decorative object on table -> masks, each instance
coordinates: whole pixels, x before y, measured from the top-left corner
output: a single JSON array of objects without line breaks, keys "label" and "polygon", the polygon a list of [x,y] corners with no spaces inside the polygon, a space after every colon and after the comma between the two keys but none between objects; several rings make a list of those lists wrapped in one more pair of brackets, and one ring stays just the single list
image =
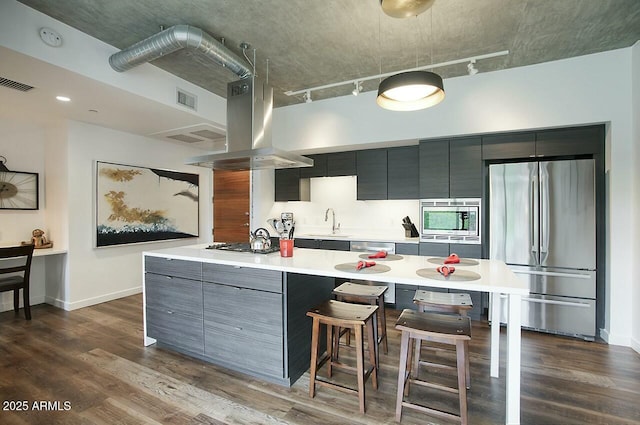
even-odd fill
[{"label": "decorative object on table", "polygon": [[53,242],[48,240],[45,236],[45,232],[40,229],[34,229],[32,232],[32,237],[30,241],[26,242],[21,242],[21,245],[34,245],[35,249],[53,248]]},{"label": "decorative object on table", "polygon": [[371,254],[367,253],[359,254],[359,258],[366,260],[369,259],[375,259],[378,261],[395,261],[403,259],[403,256],[395,254],[388,254],[384,257],[371,257]]},{"label": "decorative object on table", "polygon": [[419,234],[416,227],[415,226],[411,221],[409,217],[410,216],[406,216],[401,220],[403,221],[402,225],[405,230],[405,237],[409,238],[418,237],[419,237]]},{"label": "decorative object on table", "polygon": [[[461,266],[474,266],[479,265],[479,261],[478,261],[474,259],[462,258],[458,258],[459,262],[454,264]],[[446,261],[449,257],[432,257],[427,259],[428,262],[433,264],[440,265],[447,264]]]},{"label": "decorative object on table", "polygon": [[436,268],[436,271],[443,275],[445,277],[447,277],[451,274],[455,272],[455,267],[451,266],[444,265]]},{"label": "decorative object on table", "polygon": [[338,264],[334,267],[336,270],[355,273],[360,274],[372,274],[383,273],[392,269],[389,266],[381,264],[376,264],[372,266],[364,267],[358,269],[358,262],[351,262],[347,263]]},{"label": "decorative object on table", "polygon": [[272,218],[268,219],[267,222],[276,232],[279,236],[280,239],[293,239],[294,232],[295,226],[295,222],[293,219],[293,213],[287,212],[283,212],[280,219]]},{"label": "decorative object on table", "polygon": [[435,268],[424,268],[416,271],[417,275],[425,278],[442,281],[468,281],[477,280],[481,278],[479,274],[474,272],[462,269],[455,270],[455,273],[449,273],[446,277],[442,274]]},{"label": "decorative object on table", "polygon": [[293,255],[294,241],[293,239],[280,239],[279,243],[280,251],[280,255],[283,257],[292,257]]},{"label": "decorative object on table", "polygon": [[458,264],[460,263],[460,259],[457,254],[453,253],[452,253],[444,260],[444,264]]},{"label": "decorative object on table", "polygon": [[0,156],[0,209],[21,210],[35,210],[39,209],[39,198],[38,193],[39,181],[39,177],[38,173],[11,171],[4,165],[7,161],[5,157]]},{"label": "decorative object on table", "polygon": [[373,254],[368,255],[368,258],[371,259],[382,259],[387,257],[387,252],[383,250],[380,250]]},{"label": "decorative object on table", "polygon": [[97,161],[96,166],[96,246],[100,247],[145,242],[199,237],[199,175],[195,174],[151,168],[126,165]]}]

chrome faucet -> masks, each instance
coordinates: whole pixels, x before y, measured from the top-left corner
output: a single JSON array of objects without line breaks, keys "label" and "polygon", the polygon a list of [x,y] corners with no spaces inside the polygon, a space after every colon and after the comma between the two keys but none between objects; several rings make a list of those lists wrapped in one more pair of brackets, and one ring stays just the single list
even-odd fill
[{"label": "chrome faucet", "polygon": [[328,215],[330,210],[332,214],[332,234],[334,234],[339,230],[340,226],[339,222],[336,226],[335,215],[335,211],[332,209],[334,208],[328,208],[325,213],[325,222],[328,221]]}]

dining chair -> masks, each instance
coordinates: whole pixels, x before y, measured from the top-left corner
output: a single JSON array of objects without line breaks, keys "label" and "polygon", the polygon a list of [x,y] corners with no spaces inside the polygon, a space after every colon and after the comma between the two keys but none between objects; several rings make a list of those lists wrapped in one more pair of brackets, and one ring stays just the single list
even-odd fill
[{"label": "dining chair", "polygon": [[19,290],[23,289],[23,304],[26,320],[31,320],[31,315],[29,299],[29,284],[31,265],[34,249],[34,245],[24,245],[22,246],[0,247],[0,292],[4,292],[13,290],[14,294],[14,310],[17,316],[19,313]]}]

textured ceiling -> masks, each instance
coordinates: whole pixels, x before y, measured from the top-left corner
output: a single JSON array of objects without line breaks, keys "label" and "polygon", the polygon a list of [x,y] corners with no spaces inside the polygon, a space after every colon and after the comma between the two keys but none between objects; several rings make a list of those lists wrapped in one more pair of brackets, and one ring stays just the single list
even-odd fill
[{"label": "textured ceiling", "polygon": [[[136,0],[19,0],[24,4],[118,48],[125,48],[171,25],[184,24],[198,27],[225,43],[232,50],[241,55],[240,42],[248,42],[256,52],[258,73],[265,77],[268,62],[268,80],[273,87],[276,106],[302,102],[302,95],[287,97],[285,92],[396,71],[507,50],[510,55],[477,61],[476,68],[481,72],[517,67],[632,46],[640,37],[640,0],[436,0],[432,8],[416,18],[394,19],[381,13],[378,0]],[[185,49],[152,62],[156,66],[226,98],[226,84],[237,77],[196,52]],[[346,85],[311,93],[314,100],[349,94],[354,86]],[[435,69],[444,79],[467,74],[466,63]],[[364,83],[364,91],[377,89],[378,80]]]}]

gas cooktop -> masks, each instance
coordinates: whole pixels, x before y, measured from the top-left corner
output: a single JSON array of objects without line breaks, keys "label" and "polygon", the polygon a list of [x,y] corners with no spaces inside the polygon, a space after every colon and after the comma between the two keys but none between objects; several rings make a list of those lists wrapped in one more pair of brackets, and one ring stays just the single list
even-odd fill
[{"label": "gas cooktop", "polygon": [[228,251],[239,252],[248,252],[266,254],[275,252],[280,250],[278,246],[272,246],[265,250],[252,250],[249,243],[214,243],[205,249],[212,249]]}]

